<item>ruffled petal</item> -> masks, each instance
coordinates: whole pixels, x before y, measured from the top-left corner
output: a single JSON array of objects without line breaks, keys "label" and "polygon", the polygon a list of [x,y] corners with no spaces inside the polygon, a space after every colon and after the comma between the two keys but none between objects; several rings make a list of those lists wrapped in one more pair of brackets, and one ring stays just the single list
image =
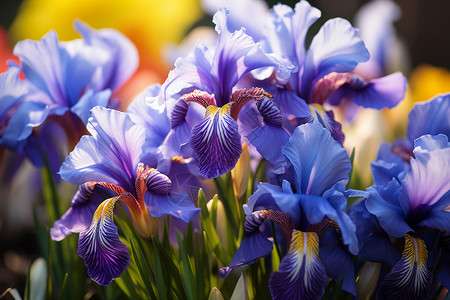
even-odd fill
[{"label": "ruffled petal", "polygon": [[120,276],[127,268],[129,264],[129,256],[127,247],[119,240],[118,230],[113,221],[113,212],[114,206],[119,197],[115,197],[106,200],[100,204],[95,213],[91,224],[89,228],[79,234],[78,255],[83,259],[88,271],[88,276],[97,283],[104,286],[110,284],[112,280]]},{"label": "ruffled petal", "polygon": [[450,94],[445,94],[436,97],[424,103],[416,104],[410,112],[408,116],[408,120],[407,135],[409,140],[413,141],[423,135],[428,134],[435,135],[441,133],[450,136],[450,118],[448,117],[450,114]]},{"label": "ruffled petal", "polygon": [[[416,148],[414,152],[415,158],[410,160],[410,169],[406,175],[402,183],[402,189],[399,196],[399,202],[401,206],[410,216],[418,214],[420,212],[423,214],[437,204],[442,197],[450,190],[450,147],[447,142],[447,147],[442,149],[437,149],[430,151]],[[430,143],[435,141],[430,137],[426,137]],[[438,135],[435,139],[441,139]],[[445,138],[445,136],[440,136]]]},{"label": "ruffled petal", "polygon": [[332,139],[328,131],[319,124],[313,123],[311,124],[305,124],[300,126],[295,130],[288,143],[283,147],[282,152],[287,157],[294,167],[296,175],[296,183],[297,193],[316,195],[321,195],[339,181],[348,179],[348,175],[351,169],[351,164],[346,150],[339,145],[339,143]]},{"label": "ruffled petal", "polygon": [[110,58],[104,62],[101,67],[101,72],[97,74],[99,78],[95,78],[95,83],[97,90],[109,89],[114,90],[121,86],[137,69],[139,62],[139,56],[136,48],[130,40],[117,30],[109,29],[94,30],[84,23],[79,21],[75,21],[74,27],[82,36],[87,45],[102,49]]},{"label": "ruffled petal", "polygon": [[201,123],[194,126],[192,130],[192,134],[191,143],[197,157],[200,173],[207,178],[215,178],[231,170],[235,165],[239,158],[242,151],[241,141],[241,137],[238,131],[238,124],[227,111],[227,106],[223,107],[219,109],[213,106],[209,106],[207,110],[205,118]]},{"label": "ruffled petal", "polygon": [[406,234],[405,239],[405,248],[400,259],[391,271],[390,273],[385,276],[383,281],[378,290],[377,298],[381,299],[426,299],[429,293],[433,277],[431,271],[427,269],[428,253],[424,241],[419,238],[416,238]]},{"label": "ruffled petal", "polygon": [[[313,114],[312,116],[313,118],[312,122],[316,122],[321,124],[322,126],[328,130],[334,140],[338,141],[341,145],[343,145],[345,137],[342,131],[342,125],[338,122],[335,119],[333,111],[322,110],[321,107],[312,107]],[[320,110],[317,109],[320,108]]]},{"label": "ruffled petal", "polygon": [[83,124],[87,124],[88,120],[90,116],[90,111],[93,107],[97,106],[101,106],[106,107],[109,102],[111,94],[111,90],[105,90],[100,92],[96,92],[88,90],[70,110],[75,114],[82,120]]},{"label": "ruffled petal", "polygon": [[386,187],[382,186],[372,186],[367,189],[369,195],[365,203],[368,210],[370,212],[376,216],[382,228],[390,235],[396,237],[402,237],[407,233],[414,230],[405,222],[406,215],[405,213],[398,203],[398,196],[400,189],[400,185],[396,180],[392,180]]},{"label": "ruffled petal", "polygon": [[292,241],[288,253],[283,258],[280,264],[278,272],[272,272],[269,282],[269,286],[273,299],[320,299],[323,295],[328,278],[324,267],[319,256],[319,239],[316,233],[312,232],[303,232],[294,230],[292,234]]},{"label": "ruffled petal", "polygon": [[340,18],[334,18],[325,23],[313,39],[309,48],[306,54],[303,74],[301,79],[302,89],[300,96],[305,99],[308,99],[315,83],[324,76],[332,72],[344,73],[352,71],[358,63],[366,61],[370,58],[368,51],[365,47],[364,42],[359,38],[357,29],[353,28],[349,22]]},{"label": "ruffled petal", "polygon": [[166,214],[171,215],[178,218],[183,220],[185,222],[190,222],[192,219],[201,209],[196,207],[190,198],[188,194],[184,193],[162,195],[154,193],[147,191],[144,196],[146,206],[150,213],[154,217],[159,217]]},{"label": "ruffled petal", "polygon": [[60,174],[63,179],[74,184],[81,184],[88,181],[103,181],[121,186],[128,191],[134,191],[134,180],[136,176],[136,169],[142,153],[142,147],[145,141],[145,128],[141,125],[135,124],[128,114],[98,106],[92,109],[92,114],[87,127],[92,136],[83,136],[75,148],[69,155],[61,167]]}]

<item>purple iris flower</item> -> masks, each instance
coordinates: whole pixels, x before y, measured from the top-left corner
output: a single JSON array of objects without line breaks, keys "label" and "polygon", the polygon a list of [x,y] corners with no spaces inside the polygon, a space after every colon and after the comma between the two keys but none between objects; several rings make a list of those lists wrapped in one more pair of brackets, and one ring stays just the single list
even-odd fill
[{"label": "purple iris flower", "polygon": [[83,136],[75,148],[66,159],[59,172],[63,179],[79,186],[77,193],[73,196],[71,207],[54,225],[50,232],[53,240],[61,240],[71,232],[79,233],[79,242],[78,253],[84,260],[90,277],[99,284],[106,285],[123,273],[129,264],[128,248],[119,240],[117,228],[113,221],[113,208],[118,200],[125,205],[138,232],[145,237],[150,237],[155,231],[156,217],[169,214],[188,223],[199,210],[185,192],[175,193],[173,188],[171,178],[141,160],[147,156],[143,151],[146,140],[146,129],[143,125],[134,123],[129,114],[98,106],[92,109],[92,115],[86,127],[92,136]]},{"label": "purple iris flower", "polygon": [[[396,177],[386,184],[372,186],[367,189],[368,195],[365,204],[367,211],[374,215],[379,225],[385,233],[384,237],[380,234],[376,234],[378,243],[370,241],[372,233],[367,236],[367,241],[373,248],[372,253],[386,251],[393,238],[404,238],[404,248],[401,256],[397,253],[397,260],[390,273],[386,274],[377,294],[379,298],[393,298],[424,299],[429,295],[433,278],[432,267],[436,266],[435,274],[437,278],[447,289],[450,285],[450,251],[448,247],[448,237],[450,229],[450,144],[446,135],[425,135],[415,140],[413,154],[404,175],[400,178]],[[377,256],[390,254],[385,252]],[[376,259],[377,255],[373,255],[372,259]]]},{"label": "purple iris flower", "polygon": [[[333,111],[324,110],[321,105],[325,103],[339,105],[343,98],[351,98],[354,103],[364,107],[380,109],[384,107],[393,107],[403,98],[406,88],[406,80],[403,75],[397,73],[371,81],[367,81],[351,73],[359,63],[369,60],[369,53],[363,41],[359,36],[357,29],[352,27],[348,21],[338,18],[328,20],[313,38],[308,49],[305,48],[305,38],[310,27],[321,15],[320,11],[312,6],[306,1],[299,1],[293,9],[286,5],[277,5],[273,7],[270,21],[267,28],[265,37],[261,42],[268,53],[274,53],[286,58],[294,64],[296,68],[287,79],[278,78],[269,72],[262,72],[256,75],[258,79],[263,80],[257,83],[271,94],[284,119],[290,121],[282,123],[284,130],[291,133],[295,128],[292,124],[298,125],[316,120],[329,130],[333,137],[342,144],[344,139],[340,124],[335,120]],[[251,132],[247,137],[251,144],[255,144],[262,156],[272,162],[278,157],[279,153],[274,154],[263,145],[265,140],[282,141],[280,134],[285,136],[280,127],[265,121]],[[274,148],[281,149],[281,144]]]},{"label": "purple iris flower", "polygon": [[281,76],[287,77],[290,64],[285,65],[273,55],[266,54],[258,44],[242,30],[231,32],[227,26],[228,14],[227,9],[220,9],[213,18],[219,36],[216,48],[212,51],[199,42],[193,51],[187,57],[178,59],[175,64],[175,69],[170,72],[168,78],[162,88],[162,96],[168,104],[172,129],[164,144],[165,156],[173,156],[188,153],[196,158],[201,174],[208,178],[217,177],[231,170],[239,158],[242,151],[241,137],[237,120],[242,107],[251,100],[260,101],[270,96],[262,88],[239,89],[235,88],[239,81],[247,74],[256,69],[270,66],[277,68]]},{"label": "purple iris flower", "polygon": [[[40,166],[44,164],[43,151],[51,160],[60,156],[48,150],[52,138],[41,133],[44,127],[58,125],[63,128],[70,143],[74,145],[85,131],[85,125],[89,117],[89,112],[92,107],[99,105],[104,106],[111,105],[111,93],[127,80],[134,72],[138,64],[138,56],[136,48],[128,39],[115,30],[110,29],[94,30],[80,22],[75,22],[75,28],[84,38],[63,43],[59,41],[56,33],[52,31],[38,41],[25,40],[17,43],[13,53],[20,58],[20,66],[12,64],[6,72],[0,75],[0,86],[5,87],[0,90],[1,107],[0,112],[1,119],[0,144],[15,152],[24,152],[35,165]],[[25,80],[19,78],[19,71],[23,73]],[[59,166],[61,162],[52,163]]]},{"label": "purple iris flower", "polygon": [[443,134],[450,138],[450,120],[448,117],[450,114],[450,93],[437,96],[426,102],[416,104],[410,112],[408,116],[407,135],[407,139],[398,139],[391,145],[387,143],[381,144],[378,153],[377,159],[371,163],[371,168],[375,185],[385,185],[394,178],[401,182],[408,168],[411,157],[414,157],[413,152],[414,140],[426,134],[436,135]]},{"label": "purple iris flower", "polygon": [[221,269],[221,274],[225,276],[234,268],[253,263],[255,259],[269,255],[272,250],[272,243],[261,227],[267,219],[275,222],[283,229],[288,245],[288,252],[282,259],[278,272],[273,272],[269,284],[273,299],[320,299],[328,282],[328,277],[338,280],[343,279],[343,289],[355,294],[355,277],[351,254],[357,254],[358,242],[355,234],[356,228],[345,211],[348,196],[364,195],[364,192],[346,191],[344,184],[348,179],[348,175],[351,169],[350,159],[345,149],[331,137],[328,131],[316,122],[299,126],[282,150],[292,167],[287,170],[281,184],[277,185],[260,183],[256,192],[252,195],[244,209],[247,215],[245,225],[245,234],[241,244],[228,267]]}]

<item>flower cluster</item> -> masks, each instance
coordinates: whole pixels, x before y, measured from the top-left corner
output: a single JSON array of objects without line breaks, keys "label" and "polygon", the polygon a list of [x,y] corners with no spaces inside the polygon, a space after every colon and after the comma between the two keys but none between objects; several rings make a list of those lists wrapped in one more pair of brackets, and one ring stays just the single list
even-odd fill
[{"label": "flower cluster", "polygon": [[[243,230],[231,260],[222,263],[218,273],[223,279],[239,268],[271,255],[275,248],[281,256],[278,269],[271,272],[268,283],[272,299],[321,299],[331,279],[341,284],[341,289],[357,297],[356,273],[360,267],[354,260],[382,263],[387,269],[379,275],[378,297],[384,299],[422,299],[429,296],[436,281],[450,289],[450,143],[450,95],[441,95],[425,103],[416,105],[409,115],[407,138],[381,144],[376,160],[371,165],[374,185],[362,190],[348,188],[352,172],[352,159],[345,148],[345,132],[335,113],[344,112],[345,118],[352,118],[360,107],[380,110],[396,106],[405,96],[406,78],[399,72],[386,75],[374,59],[365,67],[376,70],[362,72],[358,67],[369,60],[372,50],[367,48],[357,29],[341,17],[326,21],[308,44],[305,38],[322,13],[304,0],[293,8],[279,3],[264,15],[263,27],[254,26],[247,32],[243,26],[249,23],[221,7],[213,16],[217,38],[215,46],[208,46],[201,41],[186,55],[177,59],[165,82],[149,86],[122,112],[113,92],[132,75],[138,64],[137,51],[128,39],[113,29],[94,30],[79,21],[74,24],[83,39],[60,43],[55,32],[51,32],[38,41],[24,41],[17,44],[13,52],[20,58],[20,64],[11,63],[7,71],[0,75],[0,145],[31,160],[39,168],[47,162],[62,179],[78,186],[68,210],[53,224],[49,236],[58,242],[71,233],[79,233],[77,254],[84,260],[88,276],[100,285],[108,285],[123,274],[130,264],[129,246],[121,239],[114,215],[118,202],[141,236],[147,239],[157,234],[163,216],[180,219],[185,223],[194,222],[200,209],[197,200],[198,190],[211,188],[210,179],[216,179],[232,171],[232,177],[249,171],[235,166],[248,150],[253,161],[266,163],[265,182],[254,183],[238,213],[245,213],[240,226]],[[59,148],[63,142],[72,150],[61,164]],[[352,206],[349,198],[359,198]]]}]

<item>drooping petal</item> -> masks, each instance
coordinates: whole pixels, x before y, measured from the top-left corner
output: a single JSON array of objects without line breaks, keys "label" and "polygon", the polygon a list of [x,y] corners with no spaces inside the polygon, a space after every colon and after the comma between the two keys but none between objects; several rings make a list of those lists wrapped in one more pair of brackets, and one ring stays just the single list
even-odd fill
[{"label": "drooping petal", "polygon": [[[53,227],[50,230],[50,235],[53,240],[59,241],[72,232],[74,233],[78,233],[87,229],[92,221],[94,213],[98,207],[104,200],[103,196],[99,193],[94,193],[95,183],[88,182],[79,186],[78,191],[73,195],[71,206],[61,218],[55,222]],[[97,187],[99,190],[101,187]],[[107,192],[105,190],[101,192]]]},{"label": "drooping petal", "polygon": [[101,70],[99,78],[95,78],[95,86],[98,90],[109,89],[114,90],[121,86],[137,69],[139,62],[139,56],[136,48],[129,39],[125,37],[122,33],[113,29],[108,29],[94,30],[84,23],[79,21],[75,21],[74,28],[80,33],[87,44],[94,47],[100,48],[106,52],[109,57],[101,67]]},{"label": "drooping petal", "polygon": [[419,238],[418,238],[407,235],[405,237],[405,248],[400,259],[391,271],[391,272],[384,277],[384,280],[378,290],[377,296],[381,299],[426,299],[430,291],[433,276],[431,272],[427,267],[428,253],[425,242]]},{"label": "drooping petal", "polygon": [[97,106],[92,111],[92,118],[90,119],[87,127],[92,136],[84,136],[66,159],[60,170],[60,174],[63,179],[75,184],[80,184],[90,181],[102,181],[122,186],[126,191],[134,191],[134,181],[136,170],[142,151],[142,147],[145,141],[145,131],[144,127],[133,122],[128,114],[113,110]]},{"label": "drooping petal", "polygon": [[127,247],[120,240],[118,234],[118,230],[113,221],[113,211],[115,203],[119,200],[119,197],[113,197],[102,202],[95,212],[92,222],[89,228],[81,232],[79,236],[78,255],[83,259],[88,271],[88,276],[98,284],[106,286],[114,279],[120,276],[125,271],[129,264],[129,256]]},{"label": "drooping petal", "polygon": [[385,107],[391,108],[397,105],[404,97],[407,86],[406,78],[399,72],[397,72],[386,76],[368,81],[363,80],[354,75],[352,80],[344,84],[339,88],[330,96],[329,101],[332,105],[338,105],[344,99],[350,99],[356,104],[366,108],[370,108],[381,109]]},{"label": "drooping petal", "polygon": [[352,71],[358,63],[366,61],[370,58],[368,51],[365,47],[364,42],[359,38],[357,29],[353,28],[349,22],[340,18],[334,18],[325,23],[313,39],[305,57],[305,62],[303,74],[301,80],[302,90],[300,96],[305,99],[308,99],[315,83],[324,76],[332,72],[344,73]]},{"label": "drooping petal", "polygon": [[324,292],[328,277],[324,267],[319,256],[319,239],[316,233],[312,232],[303,232],[294,230],[292,234],[292,241],[288,253],[281,261],[278,272],[272,272],[269,282],[269,286],[273,299],[320,299]]},{"label": "drooping petal", "polygon": [[87,124],[90,114],[91,109],[96,106],[101,106],[106,107],[109,102],[111,94],[111,90],[107,89],[99,92],[95,92],[90,90],[83,94],[83,95],[73,107],[72,105],[71,111],[74,113],[82,120],[83,124]]},{"label": "drooping petal", "polygon": [[348,175],[351,169],[351,164],[346,150],[340,146],[338,142],[331,138],[329,132],[318,123],[300,125],[294,132],[289,141],[283,148],[282,152],[289,160],[293,164],[296,175],[296,183],[297,193],[316,195],[321,195],[339,181],[348,179]]},{"label": "drooping petal", "polygon": [[397,237],[402,237],[407,233],[414,230],[405,222],[406,215],[399,204],[398,196],[401,188],[399,184],[395,179],[387,184],[387,186],[372,186],[367,189],[369,195],[365,204],[369,212],[376,216],[382,228],[390,235]]},{"label": "drooping petal", "polygon": [[194,216],[201,210],[196,207],[190,198],[189,195],[183,192],[182,193],[161,195],[150,191],[147,191],[144,196],[146,206],[150,213],[154,217],[159,217],[166,214],[171,215],[180,219],[187,223],[191,221]]},{"label": "drooping petal", "polygon": [[215,178],[229,171],[234,167],[242,152],[241,137],[238,131],[238,126],[236,122],[227,111],[228,107],[225,106],[220,109],[213,106],[209,106],[206,113],[205,119],[199,124],[193,127],[192,134],[191,143],[197,157],[200,173],[207,178]]},{"label": "drooping petal", "polygon": [[450,94],[445,94],[436,97],[424,103],[416,104],[410,112],[408,116],[408,121],[407,134],[408,138],[411,142],[425,134],[435,135],[440,133],[450,136],[450,118],[448,117],[450,113]]}]

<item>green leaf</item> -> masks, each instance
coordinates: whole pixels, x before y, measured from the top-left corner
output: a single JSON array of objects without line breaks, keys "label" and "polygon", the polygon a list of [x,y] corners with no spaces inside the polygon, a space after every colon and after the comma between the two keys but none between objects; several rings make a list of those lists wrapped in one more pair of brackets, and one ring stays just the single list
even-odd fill
[{"label": "green leaf", "polygon": [[160,258],[157,245],[156,244],[154,236],[152,236],[152,240],[154,253],[153,257],[154,259],[154,271],[155,275],[156,291],[159,299],[163,300],[167,299],[167,293],[166,284],[168,284],[164,282],[164,279],[161,265]]},{"label": "green leaf", "polygon": [[183,241],[180,236],[178,232],[176,233],[177,237],[177,240],[179,248],[179,256],[182,263],[182,269],[180,269],[180,272],[182,272],[182,280],[183,286],[189,300],[194,300],[196,299],[195,295],[196,289],[194,280],[194,276],[192,270],[189,258],[185,250]]},{"label": "green leaf", "polygon": [[69,274],[67,273],[65,273],[63,281],[60,292],[59,291],[58,299],[67,299],[67,297],[65,297],[65,295],[67,284]]},{"label": "green leaf", "polygon": [[155,299],[156,297],[155,293],[153,289],[154,277],[154,275],[145,257],[142,253],[140,247],[135,247],[135,246],[131,239],[129,241],[133,254],[134,259],[135,261],[141,277],[143,281],[145,289],[148,294],[149,298]]},{"label": "green leaf", "polygon": [[200,215],[201,219],[201,224],[202,228],[206,233],[206,240],[210,248],[220,262],[225,265],[231,261],[229,254],[223,251],[223,247],[221,244],[214,226],[212,222],[211,217],[207,208],[205,195],[201,189],[199,189],[198,204],[201,209]]}]

